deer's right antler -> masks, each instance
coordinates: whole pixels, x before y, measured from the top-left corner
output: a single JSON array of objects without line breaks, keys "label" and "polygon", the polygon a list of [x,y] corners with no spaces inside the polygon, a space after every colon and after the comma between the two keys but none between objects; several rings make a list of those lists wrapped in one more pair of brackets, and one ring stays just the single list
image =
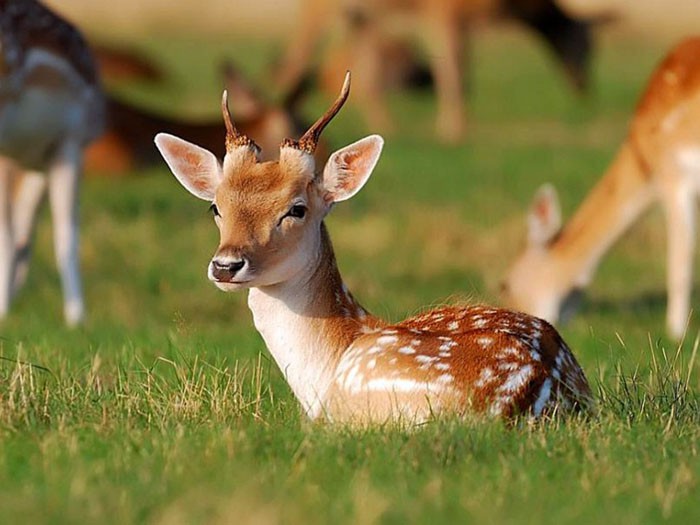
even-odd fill
[{"label": "deer's right antler", "polygon": [[282,144],[282,148],[288,147],[302,151],[313,155],[318,145],[321,133],[330,122],[338,113],[346,101],[349,95],[350,89],[351,76],[350,71],[346,71],[344,82],[339,95],[333,104],[304,134],[300,139],[286,139]]}]

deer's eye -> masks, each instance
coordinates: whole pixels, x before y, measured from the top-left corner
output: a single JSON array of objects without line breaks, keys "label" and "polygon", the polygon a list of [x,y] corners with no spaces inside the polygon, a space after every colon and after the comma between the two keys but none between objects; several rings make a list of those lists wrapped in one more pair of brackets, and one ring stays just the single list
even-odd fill
[{"label": "deer's eye", "polygon": [[213,214],[215,217],[219,217],[221,216],[218,209],[217,205],[214,203],[213,202],[209,208],[209,209]]},{"label": "deer's eye", "polygon": [[300,219],[304,217],[306,213],[307,209],[304,205],[295,205],[290,208],[290,209],[286,215],[286,216]]}]

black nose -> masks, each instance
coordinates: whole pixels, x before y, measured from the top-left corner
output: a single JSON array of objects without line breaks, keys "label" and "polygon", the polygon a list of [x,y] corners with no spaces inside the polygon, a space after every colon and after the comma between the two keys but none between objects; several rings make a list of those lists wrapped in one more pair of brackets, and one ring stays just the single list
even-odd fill
[{"label": "black nose", "polygon": [[216,280],[225,282],[230,281],[234,278],[237,272],[245,266],[245,260],[220,260],[214,259],[212,262],[212,273]]}]

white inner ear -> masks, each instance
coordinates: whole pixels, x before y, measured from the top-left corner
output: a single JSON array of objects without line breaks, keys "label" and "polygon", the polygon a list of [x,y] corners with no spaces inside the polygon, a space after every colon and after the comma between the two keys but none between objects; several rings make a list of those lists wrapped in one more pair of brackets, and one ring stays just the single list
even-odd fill
[{"label": "white inner ear", "polygon": [[347,200],[356,194],[368,180],[380,157],[384,142],[380,135],[371,135],[339,150],[331,155],[324,169],[323,178],[323,185],[330,201],[337,202]]},{"label": "white inner ear", "polygon": [[222,167],[214,154],[207,150],[189,142],[172,135],[160,132],[155,138],[155,144],[178,181],[191,193],[201,199],[209,201],[213,200],[218,186],[222,178]]},{"label": "white inner ear", "polygon": [[559,202],[558,195],[554,187],[550,184],[544,184],[537,192],[533,201],[528,217],[528,224],[529,242],[534,245],[543,246],[552,240],[559,232],[562,226],[561,209]]}]

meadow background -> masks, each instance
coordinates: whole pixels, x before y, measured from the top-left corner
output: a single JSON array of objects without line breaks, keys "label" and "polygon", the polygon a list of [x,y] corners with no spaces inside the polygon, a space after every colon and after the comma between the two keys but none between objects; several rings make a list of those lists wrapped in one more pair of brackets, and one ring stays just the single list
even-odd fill
[{"label": "meadow background", "polygon": [[[126,177],[87,175],[82,192],[82,261],[89,317],[84,329],[68,330],[62,325],[60,288],[53,262],[49,213],[42,213],[29,281],[0,332],[0,520],[7,523],[419,523],[700,522],[700,365],[694,354],[700,324],[694,315],[686,341],[678,347],[664,336],[665,292],[665,237],[662,213],[653,210],[605,259],[577,317],[561,328],[600,397],[597,418],[508,427],[493,421],[435,421],[418,430],[379,428],[352,431],[307,423],[253,327],[244,294],[222,294],[206,280],[205,269],[218,237],[206,204],[189,196],[163,166]],[[390,102],[399,123],[369,184],[356,198],[337,207],[328,222],[344,277],[361,302],[369,309],[394,321],[446,300],[497,301],[498,281],[524,241],[526,208],[537,186],[548,181],[557,185],[567,218],[602,173],[623,138],[630,113],[652,67],[689,24],[681,15],[677,25],[659,22],[659,32],[627,21],[599,29],[593,69],[593,93],[584,100],[571,93],[537,41],[507,23],[479,30],[473,39],[468,136],[462,146],[445,146],[432,139],[434,101],[430,93],[398,93]],[[101,3],[104,15],[74,0],[61,2],[94,40],[125,42],[156,60],[170,73],[167,85],[118,87],[123,96],[161,110],[187,116],[216,116],[220,92],[217,65],[228,56],[264,85],[269,63],[283,48],[289,9],[266,31],[257,31],[248,18],[230,15],[228,26],[213,15],[215,31],[205,31],[209,3],[201,1],[189,32],[179,23],[134,26],[131,37],[113,12],[139,5],[128,2]],[[368,134],[355,110],[348,106],[325,133],[335,148]],[[312,119],[327,101],[315,94],[305,104]],[[223,13],[222,2],[212,2],[212,13]]]}]

